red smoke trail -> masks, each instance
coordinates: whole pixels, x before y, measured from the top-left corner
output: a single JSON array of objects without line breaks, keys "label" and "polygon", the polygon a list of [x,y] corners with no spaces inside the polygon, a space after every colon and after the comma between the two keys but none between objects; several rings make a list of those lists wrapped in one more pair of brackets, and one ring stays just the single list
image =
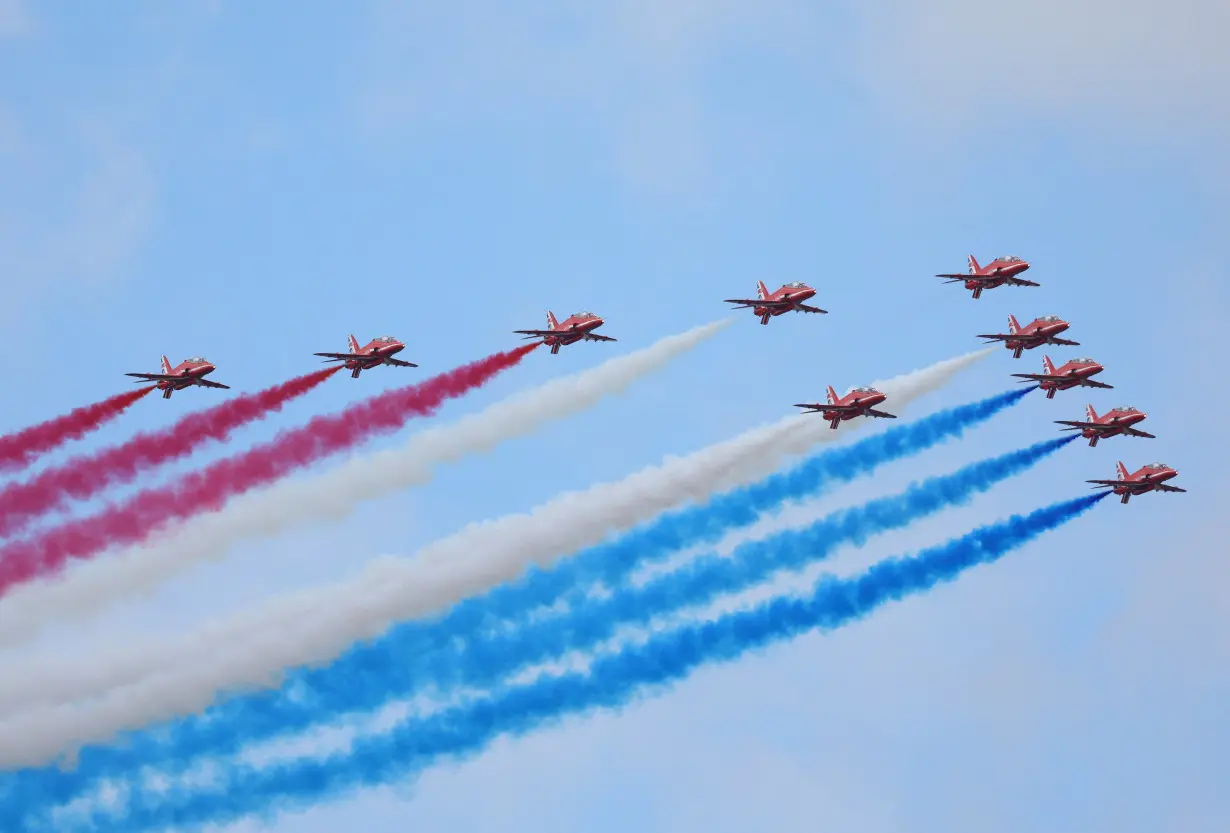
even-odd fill
[{"label": "red smoke trail", "polygon": [[71,459],[61,466],[45,471],[29,482],[12,484],[0,491],[0,537],[13,535],[39,516],[62,506],[71,499],[86,499],[110,485],[130,482],[144,470],[186,455],[205,442],[224,439],[234,430],[281,408],[285,403],[310,391],[339,370],[339,365],[298,377],[259,392],[234,398],[201,412],[189,414],[165,430],[141,433],[121,445],[88,456]]},{"label": "red smoke trail", "polygon": [[152,390],[151,386],[120,394],[94,404],[78,408],[63,416],[57,417],[13,434],[0,437],[0,472],[23,468],[39,456],[70,440],[78,439],[116,417]]},{"label": "red smoke trail", "polygon": [[272,481],[332,453],[345,450],[373,436],[394,431],[414,417],[432,414],[443,403],[482,385],[501,372],[516,365],[540,344],[535,342],[449,371],[414,386],[395,390],[357,404],[335,415],[315,417],[305,426],[281,434],[268,443],[189,474],[170,486],[145,490],[121,504],[92,517],[69,522],[34,539],[19,541],[0,550],[0,595],[15,584],[61,567],[66,560],[90,556],[112,546],[135,543],[169,522],[220,508],[228,498]]}]

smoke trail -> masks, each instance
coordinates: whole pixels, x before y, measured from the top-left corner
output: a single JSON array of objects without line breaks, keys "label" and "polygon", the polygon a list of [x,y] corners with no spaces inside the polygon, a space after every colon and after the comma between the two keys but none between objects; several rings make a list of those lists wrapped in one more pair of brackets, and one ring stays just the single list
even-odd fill
[{"label": "smoke trail", "polygon": [[[374,562],[349,582],[280,599],[255,612],[207,627],[181,640],[118,645],[105,653],[72,662],[27,661],[0,680],[0,704],[6,711],[25,706],[51,707],[64,701],[106,695],[113,688],[128,687],[130,703],[160,704],[167,716],[200,710],[212,701],[214,690],[244,685],[269,685],[280,668],[331,660],[357,640],[378,636],[392,624],[438,608],[516,576],[531,564],[549,565],[568,554],[690,498],[699,500],[718,488],[754,480],[776,469],[784,458],[842,433],[808,417],[795,416],[612,483],[558,497],[533,512],[473,525],[418,552],[414,560],[387,559]],[[991,351],[978,351],[875,385],[893,396],[898,409]],[[0,634],[48,611],[22,601],[19,619],[13,611],[16,594],[0,607]],[[147,693],[150,686],[176,695],[157,699],[135,693],[134,686]],[[921,436],[911,428],[894,436]],[[985,410],[974,405],[974,417]]]},{"label": "smoke trail", "polygon": [[[360,502],[430,481],[437,466],[496,447],[499,443],[532,432],[547,422],[590,408],[608,396],[623,392],[636,380],[659,369],[723,330],[731,321],[722,320],[662,339],[645,349],[609,360],[597,368],[557,379],[512,396],[449,425],[431,428],[412,437],[404,448],[351,459],[338,468],[314,478],[283,482],[230,503],[220,512],[195,517],[163,538],[95,563],[83,563],[54,580],[32,582],[13,589],[0,606],[0,645],[17,643],[51,622],[86,617],[129,595],[147,591],[201,561],[222,556],[234,544],[247,538],[274,535],[294,526],[344,518]],[[171,653],[159,654],[162,646],[133,646],[127,657],[113,657],[114,662],[77,669],[86,677],[122,679],[180,660],[179,647],[162,643]],[[69,669],[58,662],[44,668],[50,689],[43,695],[54,698],[55,678]],[[7,674],[0,681],[0,703],[6,702],[4,688],[21,682]]]},{"label": "smoke trail", "polygon": [[66,414],[8,435],[0,436],[0,473],[26,467],[38,457],[71,440],[79,439],[121,414],[128,408],[151,391],[154,387],[142,387],[109,398],[94,404],[77,408]]},{"label": "smoke trail", "polygon": [[223,440],[237,428],[281,409],[284,404],[312,390],[341,368],[331,367],[298,377],[258,392],[234,398],[203,411],[187,415],[167,429],[140,433],[123,444],[83,457],[73,458],[62,465],[45,471],[27,483],[13,483],[0,491],[0,538],[19,532],[35,518],[60,507],[72,499],[85,499],[110,486],[130,482],[145,470],[187,455],[206,442]]},{"label": "smoke trail", "polygon": [[679,509],[617,539],[578,554],[550,572],[532,572],[516,582],[496,586],[481,600],[464,601],[449,615],[463,615],[461,609],[471,607],[476,623],[514,616],[529,607],[554,604],[570,592],[600,582],[610,586],[620,584],[646,563],[647,557],[662,558],[690,546],[713,543],[732,530],[750,525],[766,512],[778,509],[789,501],[813,497],[838,484],[845,483],[890,462],[912,455],[961,434],[1021,400],[1032,388],[1012,390],[977,402],[937,412],[913,423],[896,427],[847,447],[824,452],[768,479],[713,497],[707,504]]},{"label": "smoke trail", "polygon": [[203,512],[216,511],[229,497],[272,481],[332,453],[352,447],[373,436],[395,430],[414,417],[433,413],[445,402],[481,386],[501,372],[517,365],[538,343],[496,354],[441,374],[417,385],[396,389],[361,402],[335,415],[315,417],[302,428],[284,432],[272,441],[188,475],[171,486],[143,491],[124,503],[92,517],[70,521],[34,539],[18,542],[0,549],[0,594],[14,584],[58,568],[68,559],[85,558],[107,548],[139,541],[163,524]]},{"label": "smoke trail", "polygon": [[[917,483],[900,493],[832,514],[808,526],[741,545],[727,558],[715,554],[693,560],[640,588],[628,587],[603,599],[576,604],[567,615],[523,623],[510,632],[475,634],[467,621],[448,616],[441,622],[410,622],[399,626],[378,642],[355,646],[327,668],[300,670],[281,691],[239,695],[152,736],[135,738],[116,756],[102,750],[90,756],[95,776],[120,775],[129,769],[191,763],[196,756],[232,752],[244,745],[303,730],[326,714],[331,720],[343,713],[371,711],[392,700],[411,698],[422,689],[439,690],[461,685],[477,688],[496,685],[507,675],[568,652],[590,650],[626,623],[648,623],[653,617],[708,603],[724,594],[745,591],[779,570],[796,570],[827,557],[845,543],[861,544],[875,534],[902,527],[941,509],[957,505],[1036,464],[1077,438],[1071,435],[1045,441]],[[153,704],[179,701],[182,681],[163,679],[164,685],[141,685],[123,688],[101,702],[43,711],[0,725],[0,768],[43,764],[71,746],[106,741],[119,731],[138,728],[172,715],[151,713]],[[353,686],[348,682],[363,677],[380,679],[380,685]]]},{"label": "smoke trail", "polygon": [[[530,564],[546,565],[690,498],[699,499],[721,487],[751,481],[773,471],[786,456],[842,433],[804,415],[790,418],[612,483],[594,486],[584,492],[562,495],[528,514],[510,516],[469,527],[420,551],[414,559],[385,559],[370,564],[359,576],[343,584],[288,596],[256,611],[205,628],[182,640],[117,645],[113,650],[79,662],[25,662],[0,681],[0,704],[6,709],[36,705],[47,707],[73,699],[105,695],[110,697],[150,686],[177,693],[168,700],[132,695],[128,703],[146,702],[164,709],[165,716],[206,708],[215,690],[244,685],[268,686],[281,668],[326,661],[346,650],[354,640],[377,637],[392,624],[431,611],[518,575]],[[991,351],[980,351],[875,385],[892,395],[897,407],[938,386]],[[0,608],[0,621],[7,625],[12,596]],[[38,614],[23,604],[25,614]],[[975,416],[985,410],[972,405]]]},{"label": "smoke trail", "polygon": [[[411,776],[440,761],[473,756],[498,737],[522,735],[569,715],[625,706],[652,689],[655,694],[705,664],[735,661],[748,652],[818,629],[828,631],[856,621],[888,602],[924,592],[974,566],[994,562],[1007,553],[1081,515],[1106,496],[1104,492],[1062,502],[983,527],[911,557],[885,559],[852,579],[822,578],[807,598],[779,597],[749,610],[652,636],[648,642],[593,661],[588,671],[545,677],[526,684],[496,688],[486,699],[410,720],[383,734],[356,739],[347,750],[325,757],[254,766],[236,762],[218,766],[209,784],[200,788],[152,786],[134,781],[113,810],[95,811],[84,827],[94,833],[133,833],[173,826],[180,830],[232,822],[247,815],[305,807],[352,789],[380,785]],[[4,828],[20,833],[37,829],[36,814],[74,794],[81,786],[81,772],[66,773],[51,768],[15,773],[9,787],[10,800],[0,810]],[[378,685],[377,679],[358,678],[347,685]]]}]

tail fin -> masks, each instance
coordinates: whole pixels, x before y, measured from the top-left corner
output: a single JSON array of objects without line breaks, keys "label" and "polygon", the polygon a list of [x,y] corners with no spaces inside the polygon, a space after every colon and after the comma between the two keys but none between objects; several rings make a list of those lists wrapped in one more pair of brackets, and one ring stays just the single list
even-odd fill
[{"label": "tail fin", "polygon": [[162,373],[169,375],[172,371],[172,366],[165,354],[161,358],[161,363]]},{"label": "tail fin", "polygon": [[1015,317],[1016,316],[1010,314],[1008,317],[1009,325],[1009,334],[1017,334],[1021,330],[1019,323]]},{"label": "tail fin", "polygon": [[558,321],[551,310],[546,311],[547,325],[547,329],[552,330],[558,329]]},{"label": "tail fin", "polygon": [[1091,404],[1087,404],[1086,408],[1086,412],[1087,418],[1090,422],[1096,422],[1098,416],[1095,410]]},{"label": "tail fin", "polygon": [[1120,460],[1117,464],[1117,474],[1119,480],[1126,480],[1128,476],[1128,472],[1124,464]]},{"label": "tail fin", "polygon": [[762,300],[768,300],[769,294],[763,281],[757,280],[757,290],[758,298]]},{"label": "tail fin", "polygon": [[968,268],[969,274],[976,274],[981,268],[974,255],[970,254],[967,256]]},{"label": "tail fin", "polygon": [[1047,375],[1055,375],[1056,370],[1055,366],[1048,356],[1043,356],[1043,372]]},{"label": "tail fin", "polygon": [[350,334],[348,337],[349,353],[359,353],[359,345],[354,335]]},{"label": "tail fin", "polygon": [[831,405],[837,403],[838,399],[834,389],[832,386],[827,386],[827,403]]}]

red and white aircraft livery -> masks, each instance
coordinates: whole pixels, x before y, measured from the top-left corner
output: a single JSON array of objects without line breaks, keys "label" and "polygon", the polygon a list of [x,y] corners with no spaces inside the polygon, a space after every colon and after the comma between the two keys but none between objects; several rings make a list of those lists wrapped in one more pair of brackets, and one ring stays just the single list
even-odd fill
[{"label": "red and white aircraft livery", "polygon": [[1121,503],[1127,504],[1131,496],[1154,491],[1187,493],[1185,489],[1168,485],[1164,482],[1177,476],[1178,471],[1162,463],[1149,463],[1130,475],[1122,462],[1117,462],[1118,480],[1089,480],[1085,482],[1096,484],[1093,488],[1108,488],[1121,497]]},{"label": "red and white aircraft livery", "polygon": [[724,299],[726,303],[738,304],[736,308],[752,308],[763,326],[768,324],[770,318],[792,311],[811,313],[827,314],[827,310],[802,303],[816,296],[816,290],[804,283],[796,281],[785,284],[773,293],[769,293],[763,281],[757,281],[757,299]]},{"label": "red and white aircraft livery", "polygon": [[972,291],[974,299],[978,299],[984,289],[992,289],[1002,285],[1039,287],[1040,284],[1016,277],[1030,268],[1030,264],[1021,258],[1013,256],[998,257],[985,266],[980,266],[971,253],[968,257],[968,270],[967,274],[948,273],[935,276],[948,279],[948,283],[963,281],[966,288]]},{"label": "red and white aircraft livery", "polygon": [[1147,418],[1147,414],[1130,405],[1119,405],[1099,417],[1091,404],[1086,406],[1087,421],[1083,422],[1062,420],[1055,423],[1070,426],[1061,430],[1066,431],[1079,430],[1084,438],[1088,439],[1090,447],[1095,447],[1100,439],[1112,437],[1117,435],[1147,438],[1156,438],[1155,435],[1131,427]]},{"label": "red and white aircraft livery", "polygon": [[1057,369],[1047,355],[1043,357],[1043,374],[1013,373],[1012,376],[1036,382],[1041,389],[1045,390],[1048,399],[1053,399],[1055,392],[1080,386],[1113,389],[1111,385],[1093,380],[1090,377],[1103,371],[1103,366],[1089,357],[1077,358],[1069,361]]},{"label": "red and white aircraft livery", "polygon": [[316,353],[314,355],[326,358],[326,362],[339,361],[344,362],[343,367],[351,371],[351,377],[357,379],[362,371],[384,365],[400,367],[418,367],[418,365],[392,357],[404,349],[404,343],[392,336],[382,336],[375,338],[361,349],[355,337],[352,333],[348,338],[349,346],[349,353],[334,353],[330,352]]},{"label": "red and white aircraft livery", "polygon": [[203,357],[188,358],[173,368],[165,354],[161,359],[162,374],[128,373],[124,375],[138,378],[142,383],[155,382],[158,389],[163,390],[163,399],[169,399],[174,391],[184,389],[191,386],[200,386],[230,390],[229,386],[203,378],[217,369],[213,364]]},{"label": "red and white aircraft livery", "polygon": [[823,418],[830,423],[831,429],[836,429],[841,421],[863,416],[896,419],[896,416],[873,408],[887,399],[886,395],[872,387],[856,387],[841,398],[837,397],[833,387],[827,386],[827,403],[798,403],[794,406],[807,409],[809,413],[822,413]]},{"label": "red and white aircraft livery", "polygon": [[541,338],[544,344],[550,347],[551,354],[557,354],[560,348],[583,340],[615,342],[615,338],[597,334],[592,332],[604,324],[604,319],[591,312],[585,311],[575,313],[563,322],[558,322],[552,311],[547,311],[547,330],[518,330],[513,333],[524,335],[528,338]]},{"label": "red and white aircraft livery", "polygon": [[1006,348],[1013,351],[1013,358],[1020,358],[1023,350],[1030,350],[1045,344],[1051,344],[1069,346],[1079,346],[1078,342],[1056,337],[1058,334],[1067,330],[1070,325],[1057,316],[1049,315],[1039,317],[1022,329],[1014,315],[1009,315],[1009,334],[979,334],[977,337],[993,341],[1003,341]]}]

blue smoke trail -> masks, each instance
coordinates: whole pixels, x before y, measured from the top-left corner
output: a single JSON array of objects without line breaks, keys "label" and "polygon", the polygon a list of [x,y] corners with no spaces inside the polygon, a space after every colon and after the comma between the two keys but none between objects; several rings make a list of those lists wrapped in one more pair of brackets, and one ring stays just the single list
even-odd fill
[{"label": "blue smoke trail", "polygon": [[[628,587],[604,599],[587,601],[564,616],[526,623],[510,633],[473,634],[436,625],[431,639],[438,649],[421,651],[426,623],[411,623],[370,644],[352,649],[326,668],[303,670],[290,688],[238,695],[201,715],[183,719],[154,732],[133,733],[120,747],[93,747],[80,751],[73,778],[80,784],[146,767],[165,767],[179,772],[200,756],[232,753],[249,744],[290,734],[345,714],[373,711],[393,700],[408,698],[423,690],[465,686],[481,688],[498,684],[505,676],[570,651],[589,649],[613,635],[622,623],[647,622],[655,616],[710,602],[721,595],[747,589],[777,571],[799,569],[829,556],[844,543],[863,544],[872,535],[903,527],[931,513],[961,503],[1028,468],[1078,438],[1068,434],[912,484],[906,491],[832,514],[808,526],[741,545],[727,558],[714,554],[694,560],[640,588]],[[376,682],[356,685],[358,679]]]},{"label": "blue smoke trail", "polygon": [[[1106,492],[1062,502],[983,527],[911,557],[885,559],[852,579],[822,578],[807,598],[778,597],[753,609],[654,636],[646,643],[594,661],[589,671],[542,678],[531,683],[494,689],[487,699],[409,721],[381,735],[357,739],[349,750],[328,757],[273,764],[261,767],[229,763],[207,787],[164,790],[135,783],[113,811],[94,813],[86,822],[93,833],[123,833],[230,823],[252,813],[305,807],[353,788],[381,785],[411,776],[443,759],[453,760],[475,755],[498,737],[521,735],[570,715],[627,705],[649,689],[662,690],[704,664],[734,661],[744,654],[815,629],[832,630],[866,616],[885,603],[926,591],[976,565],[991,563],[1016,548],[1086,512],[1106,496]],[[38,827],[10,811],[0,814],[6,831],[30,833]],[[27,803],[32,810],[49,806],[37,800]]]}]

